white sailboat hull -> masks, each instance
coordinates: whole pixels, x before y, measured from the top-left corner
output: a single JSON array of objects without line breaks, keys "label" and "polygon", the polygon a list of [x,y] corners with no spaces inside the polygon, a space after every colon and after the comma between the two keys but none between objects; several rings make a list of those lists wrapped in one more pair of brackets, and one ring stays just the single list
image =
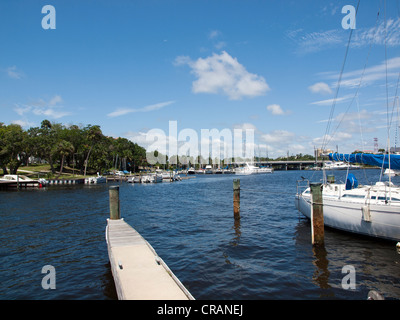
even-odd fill
[{"label": "white sailboat hull", "polygon": [[[323,205],[324,225],[333,228],[345,231],[373,237],[396,241],[400,241],[400,207],[396,205],[380,204],[371,204],[367,205],[362,201],[358,202],[351,202],[327,196],[323,196]],[[300,212],[308,218],[311,218],[311,196],[302,193],[296,195],[295,201],[296,207]]]}]

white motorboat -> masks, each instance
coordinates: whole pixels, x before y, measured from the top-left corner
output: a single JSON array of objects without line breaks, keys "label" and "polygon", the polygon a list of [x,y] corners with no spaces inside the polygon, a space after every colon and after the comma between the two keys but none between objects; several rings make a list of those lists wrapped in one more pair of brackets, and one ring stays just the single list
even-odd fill
[{"label": "white motorboat", "polygon": [[103,176],[99,175],[98,171],[97,173],[97,177],[93,177],[85,178],[85,184],[94,184],[105,183],[107,182],[107,178]]},{"label": "white motorboat", "polygon": [[149,175],[142,175],[141,178],[141,183],[148,183],[152,182],[152,177]]},{"label": "white motorboat", "polygon": [[148,175],[149,181],[150,182],[155,183],[159,183],[163,181],[163,177],[162,174],[154,173],[152,173]]},{"label": "white motorboat", "polygon": [[2,177],[0,177],[0,182],[6,182],[11,183],[11,186],[16,187],[17,187],[20,182],[23,187],[40,187],[47,184],[49,182],[45,179],[41,178],[37,180],[32,179],[24,175],[11,174],[7,174]]},{"label": "white motorboat", "polygon": [[163,180],[172,180],[173,178],[173,172],[169,171],[165,171],[164,173],[163,171],[161,175]]},{"label": "white motorboat", "polygon": [[213,170],[211,165],[206,165],[205,170],[205,174],[213,174]]},{"label": "white motorboat", "polygon": [[[358,186],[358,182],[353,174],[349,173],[345,184],[330,183],[328,182],[322,184],[322,190],[324,225],[341,230],[368,236],[397,241],[400,241],[400,187],[394,185],[390,182],[378,182],[373,185]],[[298,186],[298,190],[295,199],[296,208],[307,217],[311,218],[312,211],[310,186],[306,185],[303,189]],[[353,157],[354,162],[369,164],[376,163],[382,160],[380,155],[372,155],[358,154]],[[392,160],[400,162],[400,156]]]},{"label": "white motorboat", "polygon": [[384,175],[390,176],[394,177],[392,176],[399,176],[400,174],[400,170],[396,170],[387,168],[386,170],[385,168]]},{"label": "white motorboat", "polygon": [[272,173],[274,169],[266,167],[264,168],[260,168],[246,162],[246,165],[242,167],[236,168],[235,173],[235,174],[240,175],[261,174],[259,173]]},{"label": "white motorboat", "polygon": [[258,173],[272,173],[273,171],[273,169],[268,167],[261,167],[260,169],[259,167]]},{"label": "white motorboat", "polygon": [[322,169],[329,170],[339,170],[356,169],[360,169],[360,166],[358,165],[354,165],[341,161],[336,162],[334,161],[326,161],[324,164],[324,168]]},{"label": "white motorboat", "polygon": [[13,181],[17,182],[18,181],[23,182],[34,181],[36,181],[26,176],[22,175],[6,174],[8,175],[4,175],[1,179],[0,177],[0,181]]},{"label": "white motorboat", "polygon": [[235,174],[238,175],[248,175],[258,173],[259,168],[246,162],[245,166],[241,167],[235,169]]},{"label": "white motorboat", "polygon": [[187,172],[187,174],[195,174],[196,173],[194,168],[192,167],[190,167]]}]

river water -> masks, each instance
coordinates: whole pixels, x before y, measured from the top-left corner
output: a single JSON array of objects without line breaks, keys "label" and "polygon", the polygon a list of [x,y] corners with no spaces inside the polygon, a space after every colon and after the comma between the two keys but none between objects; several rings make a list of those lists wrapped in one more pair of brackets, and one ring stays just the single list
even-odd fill
[{"label": "river water", "polygon": [[[276,171],[271,174],[245,176],[223,175],[204,175],[174,183],[140,184],[120,183],[121,216],[149,242],[196,299],[300,299],[311,300],[328,299],[365,300],[370,289],[378,290],[386,299],[400,299],[400,256],[393,242],[379,241],[329,229],[325,229],[325,247],[315,248],[311,245],[310,222],[297,211],[294,204],[296,181],[303,177],[318,181],[322,176],[322,172],[300,171]],[[96,185],[55,186],[42,189],[0,192],[0,299],[117,299],[108,258],[105,236],[106,219],[109,215],[108,189],[111,183]],[[241,179],[241,219],[236,222],[233,217],[233,181],[236,177]],[[42,284],[44,265],[54,266],[56,273],[55,289],[43,290]],[[379,180],[380,170],[354,170],[360,183]],[[355,271],[355,289],[342,288],[342,281],[348,273],[341,273],[344,266],[352,266]],[[345,172],[335,172],[336,181],[344,180]]]}]

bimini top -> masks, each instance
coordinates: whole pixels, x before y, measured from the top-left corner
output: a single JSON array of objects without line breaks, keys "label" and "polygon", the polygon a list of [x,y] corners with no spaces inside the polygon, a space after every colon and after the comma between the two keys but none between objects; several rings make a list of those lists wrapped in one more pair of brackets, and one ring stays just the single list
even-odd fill
[{"label": "bimini top", "polygon": [[[389,154],[367,154],[363,153],[349,154],[329,153],[329,159],[333,161],[344,161],[350,163],[357,163],[364,164],[386,168],[389,168]],[[394,154],[390,154],[390,169],[400,169],[400,155]]]}]

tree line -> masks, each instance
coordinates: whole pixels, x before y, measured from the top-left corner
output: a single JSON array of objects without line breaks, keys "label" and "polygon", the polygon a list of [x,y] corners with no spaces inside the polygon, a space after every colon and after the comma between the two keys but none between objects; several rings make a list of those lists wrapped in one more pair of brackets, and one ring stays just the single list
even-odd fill
[{"label": "tree line", "polygon": [[124,169],[131,171],[137,171],[139,166],[147,165],[145,149],[137,144],[125,138],[114,138],[103,135],[100,126],[94,125],[79,126],[75,125],[66,126],[60,123],[53,123],[48,120],[43,120],[40,127],[32,127],[26,130],[17,124],[6,125],[0,122],[0,166],[5,174],[16,174],[18,169],[22,165],[28,165],[31,157],[46,161],[50,166],[51,173],[60,175],[66,166],[78,170],[81,175],[85,175],[90,172],[102,172],[111,168],[121,169],[123,164]]}]

